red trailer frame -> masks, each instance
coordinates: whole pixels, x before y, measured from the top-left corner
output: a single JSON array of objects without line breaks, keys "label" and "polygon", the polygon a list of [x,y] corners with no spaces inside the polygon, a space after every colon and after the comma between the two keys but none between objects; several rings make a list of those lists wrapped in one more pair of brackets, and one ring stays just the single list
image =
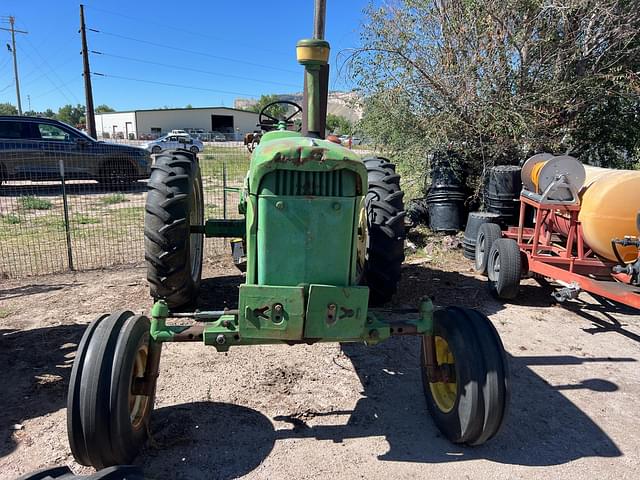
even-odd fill
[{"label": "red trailer frame", "polygon": [[[503,236],[516,241],[523,257],[523,271],[527,274],[535,274],[561,282],[577,291],[583,290],[635,308],[640,309],[640,287],[631,285],[629,275],[612,273],[616,263],[601,259],[584,243],[581,225],[578,217],[581,205],[547,200],[543,202],[525,195],[520,195],[520,206],[519,225],[503,231]],[[524,227],[526,205],[533,207],[535,214],[535,228]],[[548,227],[560,224],[567,225],[566,237]]]}]

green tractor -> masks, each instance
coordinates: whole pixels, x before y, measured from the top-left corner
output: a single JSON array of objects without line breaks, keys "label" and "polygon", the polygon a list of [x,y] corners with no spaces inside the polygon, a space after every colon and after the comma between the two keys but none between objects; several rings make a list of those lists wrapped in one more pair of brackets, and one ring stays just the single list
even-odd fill
[{"label": "green tractor", "polygon": [[[359,158],[354,152],[324,138],[326,110],[329,45],[323,38],[324,2],[317,3],[315,37],[297,43],[297,59],[305,68],[305,108],[294,106],[303,112],[303,131],[294,131],[292,117],[275,118],[263,109],[259,120],[266,132],[252,154],[239,205],[243,220],[204,219],[202,184],[197,156],[183,149],[158,156],[150,178],[145,221],[145,251],[151,295],[155,300],[149,317],[125,311],[102,315],[89,325],[78,347],[69,384],[67,408],[68,437],[73,455],[79,463],[97,468],[132,462],[146,440],[152,415],[162,343],[200,341],[222,353],[232,347],[266,344],[294,345],[321,342],[361,342],[373,346],[395,335],[418,335],[421,342],[421,366],[426,405],[436,425],[451,442],[478,445],[494,436],[503,422],[509,395],[507,359],[500,338],[488,318],[476,311],[458,307],[434,309],[431,300],[423,300],[415,310],[383,308],[397,290],[404,254],[404,221],[403,194],[394,165],[382,157]],[[201,311],[193,308],[200,286],[204,237],[242,238],[234,244],[234,256],[246,258],[246,280],[239,288],[238,310]],[[190,325],[175,325],[170,318],[193,319]]]}]

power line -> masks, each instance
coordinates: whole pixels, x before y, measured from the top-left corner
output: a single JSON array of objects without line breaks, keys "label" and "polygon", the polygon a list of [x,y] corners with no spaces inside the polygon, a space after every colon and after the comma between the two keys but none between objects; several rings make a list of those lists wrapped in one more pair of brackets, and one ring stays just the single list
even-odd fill
[{"label": "power line", "polygon": [[[143,22],[147,24],[153,24],[167,29],[171,29],[180,32],[186,33],[198,37],[211,39],[219,41],[228,42],[228,38],[217,37],[209,34],[205,34],[187,29],[181,28],[174,25],[170,25],[161,23],[148,18],[143,18],[135,17],[116,12],[111,11],[96,7],[92,5],[86,5],[85,8],[131,20],[137,22]],[[291,50],[281,50],[264,48],[263,45],[260,45],[260,52],[270,52],[280,54],[286,53],[290,54]],[[248,47],[253,50],[257,49],[255,44],[250,44],[234,40],[234,45],[240,45]]]},{"label": "power line", "polygon": [[[59,85],[55,82],[52,79],[45,70],[41,68],[42,75],[48,80],[51,85],[55,87],[54,90],[57,89],[60,93],[69,103],[73,103],[73,100],[60,88],[64,85]],[[37,65],[37,63],[33,57],[25,50],[22,52],[30,59],[33,64]],[[58,80],[62,81],[61,79]]]},{"label": "power line", "polygon": [[[58,74],[51,66],[43,55],[41,55],[39,51],[27,37],[27,43],[40,58],[44,64],[50,71],[58,80],[60,82],[64,82]],[[73,91],[67,88],[67,90],[71,95],[75,99],[76,103],[81,103],[78,98]],[[56,85],[46,73],[46,71],[42,70],[46,78],[50,81],[52,85]],[[67,95],[61,90],[60,92],[70,101]],[[63,83],[60,87],[65,86],[68,84]]]},{"label": "power line", "polygon": [[100,77],[113,78],[132,81],[143,83],[181,88],[194,90],[207,91],[235,95],[239,95],[245,97],[256,98],[256,95],[241,92],[229,91],[194,86],[163,82],[149,80],[129,77],[110,74],[106,74],[95,72],[91,72],[91,75]]},{"label": "power line", "polygon": [[262,64],[240,60],[233,58],[214,55],[208,53],[195,51],[170,45],[162,44],[145,40],[105,31],[89,28],[87,28],[89,31],[127,40],[133,41],[158,47],[206,57],[233,62],[250,66],[268,69],[290,73],[299,73],[299,72],[269,65]]},{"label": "power line", "polygon": [[89,53],[110,57],[132,61],[151,65],[155,65],[184,71],[188,71],[229,78],[251,81],[256,83],[267,84],[299,88],[300,86],[298,85],[280,82],[264,80],[260,80],[253,78],[229,74],[225,74],[221,73],[198,69],[187,67],[180,65],[175,65],[152,61],[114,54],[91,50]]}]

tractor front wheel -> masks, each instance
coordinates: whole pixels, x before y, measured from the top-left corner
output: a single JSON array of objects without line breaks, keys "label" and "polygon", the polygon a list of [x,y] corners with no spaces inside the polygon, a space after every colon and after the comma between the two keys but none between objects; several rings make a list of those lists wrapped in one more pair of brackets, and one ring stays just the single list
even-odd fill
[{"label": "tractor front wheel", "polygon": [[146,317],[123,311],[99,318],[88,327],[81,341],[73,366],[67,401],[67,423],[69,443],[73,454],[78,463],[99,469],[114,465],[131,463],[145,442],[154,402],[158,364],[161,345],[150,341],[149,332],[150,322]]},{"label": "tractor front wheel", "polygon": [[427,352],[429,337],[423,336],[421,356],[423,386],[428,409],[437,427],[452,442],[479,446],[494,436],[498,431],[504,419],[509,396],[509,371],[504,348],[497,332],[487,317],[474,310],[457,307],[449,307],[434,313],[434,329],[433,346],[437,365],[432,366],[447,374],[436,378],[430,377]]},{"label": "tractor front wheel", "polygon": [[403,200],[404,194],[400,187],[400,175],[395,172],[395,166],[382,157],[371,157],[363,160],[368,172],[368,190],[365,200],[366,219],[362,219],[360,229],[362,233],[359,240],[360,245],[358,262],[360,270],[360,281],[370,288],[370,305],[379,305],[388,302],[396,291],[401,273],[401,266],[404,259],[405,215]]},{"label": "tractor front wheel", "polygon": [[195,302],[201,279],[204,237],[202,233],[190,233],[191,225],[204,225],[204,206],[201,174],[195,154],[183,151],[157,156],[148,184],[148,193],[145,208],[145,257],[151,296],[155,299],[164,299],[171,309]]}]

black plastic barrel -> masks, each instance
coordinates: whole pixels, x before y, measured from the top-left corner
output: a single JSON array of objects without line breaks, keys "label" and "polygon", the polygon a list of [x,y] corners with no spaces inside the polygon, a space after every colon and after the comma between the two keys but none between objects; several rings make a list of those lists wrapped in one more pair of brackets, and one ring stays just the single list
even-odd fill
[{"label": "black plastic barrel", "polygon": [[460,168],[460,162],[454,152],[435,152],[431,158],[430,173],[431,183],[427,191],[426,200],[429,217],[429,226],[432,231],[446,233],[455,233],[462,228],[464,216],[464,201],[466,197],[464,189],[464,180]]},{"label": "black plastic barrel", "polygon": [[496,213],[484,212],[471,212],[468,217],[463,240],[463,255],[467,258],[472,260],[475,259],[475,252],[477,235],[481,225],[485,223],[500,223],[500,215]]},{"label": "black plastic barrel", "polygon": [[500,222],[504,225],[517,225],[520,205],[519,198],[522,189],[521,172],[521,168],[517,166],[506,165],[492,167],[489,172],[485,187],[484,197],[486,210],[491,213],[495,213],[500,215]]}]

